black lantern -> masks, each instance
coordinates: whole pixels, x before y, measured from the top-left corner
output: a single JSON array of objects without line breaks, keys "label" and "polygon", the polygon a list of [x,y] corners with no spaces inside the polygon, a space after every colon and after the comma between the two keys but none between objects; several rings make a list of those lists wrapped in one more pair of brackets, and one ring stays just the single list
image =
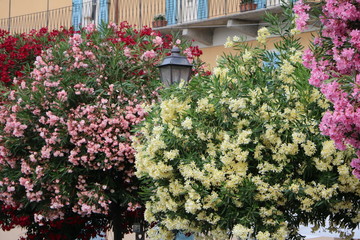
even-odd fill
[{"label": "black lantern", "polygon": [[179,83],[182,80],[186,81],[186,82],[190,80],[193,65],[189,63],[189,62],[185,56],[181,56],[180,53],[180,49],[177,47],[173,47],[172,52],[171,50],[171,55],[165,58],[162,63],[158,66],[160,71],[160,75],[162,83],[167,87],[175,83]]}]

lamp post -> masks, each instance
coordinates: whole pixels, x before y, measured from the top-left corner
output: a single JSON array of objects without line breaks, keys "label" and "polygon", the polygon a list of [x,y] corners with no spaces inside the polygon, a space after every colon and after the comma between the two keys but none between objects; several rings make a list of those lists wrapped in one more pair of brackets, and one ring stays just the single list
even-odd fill
[{"label": "lamp post", "polygon": [[177,47],[173,47],[172,52],[171,50],[171,55],[165,58],[164,59],[162,63],[158,66],[160,71],[160,77],[163,84],[167,87],[175,83],[179,83],[181,80],[188,81],[190,80],[193,65],[189,63],[189,62],[185,56],[181,56],[180,53],[180,49]]},{"label": "lamp post", "polygon": [[133,231],[135,234],[135,240],[145,240],[145,236],[144,227],[142,222],[138,222],[134,223],[133,227]]},{"label": "lamp post", "polygon": [[[163,84],[167,87],[175,83],[180,83],[181,79],[187,82],[190,80],[193,65],[189,63],[187,57],[180,55],[180,49],[176,46],[171,49],[171,56],[165,57],[163,61],[158,67],[160,71],[160,77]],[[174,239],[175,240],[179,239],[183,239],[194,240],[193,236],[187,237],[182,234],[177,234]],[[141,240],[137,238],[136,238],[136,240]]]}]

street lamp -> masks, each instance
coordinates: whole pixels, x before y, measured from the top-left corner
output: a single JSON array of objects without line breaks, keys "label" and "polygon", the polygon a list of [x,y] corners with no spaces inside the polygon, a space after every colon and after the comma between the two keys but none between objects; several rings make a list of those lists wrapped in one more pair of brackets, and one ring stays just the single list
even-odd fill
[{"label": "street lamp", "polygon": [[180,54],[180,50],[178,47],[174,47],[171,51],[171,55],[165,58],[164,59],[162,63],[158,66],[160,71],[160,77],[163,84],[167,87],[175,83],[179,83],[181,80],[188,81],[190,80],[193,65],[189,63],[189,62],[185,56],[181,56]]}]

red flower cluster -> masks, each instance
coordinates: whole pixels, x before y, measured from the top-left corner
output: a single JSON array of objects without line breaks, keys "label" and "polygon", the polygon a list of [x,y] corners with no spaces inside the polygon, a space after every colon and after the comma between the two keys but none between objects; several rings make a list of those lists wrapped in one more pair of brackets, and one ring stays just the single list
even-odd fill
[{"label": "red flower cluster", "polygon": [[[16,213],[17,208],[15,207],[6,206],[2,205],[1,208],[1,214],[2,215],[0,222],[0,226],[3,231],[8,231],[12,229],[17,226],[24,227],[28,226],[30,223],[30,217],[28,216],[21,216],[17,215],[17,211]],[[2,220],[5,219],[3,216],[6,216],[6,219],[8,221],[6,221]]]},{"label": "red flower cluster", "polygon": [[197,57],[201,56],[203,54],[202,50],[200,50],[198,46],[192,46],[188,47],[190,48],[192,55],[192,56]]},{"label": "red flower cluster", "polygon": [[[30,231],[26,232],[26,237],[21,237],[20,240],[33,240],[37,239],[60,240],[70,240],[72,235],[75,239],[87,240],[100,235],[108,230],[107,227],[107,219],[97,219],[93,217],[91,219],[88,217],[82,217],[78,215],[66,216],[65,218],[51,221],[45,221],[40,226],[32,221],[29,215],[24,216],[17,207],[11,207],[2,205],[0,215],[1,215],[0,228],[4,231],[8,231],[16,227],[26,228]],[[80,230],[72,232],[71,230],[67,231],[64,229],[73,229],[75,225]]]},{"label": "red flower cluster", "polygon": [[67,38],[75,32],[71,28],[70,30],[62,29],[60,31],[56,30],[49,32],[45,27],[37,31],[35,29],[28,34],[22,33],[24,34],[11,35],[6,31],[0,29],[0,81],[7,84],[11,83],[14,77],[18,78],[23,76],[23,72],[27,66],[32,66],[36,56],[40,55],[42,50],[49,48],[52,44],[51,43],[57,42]]}]

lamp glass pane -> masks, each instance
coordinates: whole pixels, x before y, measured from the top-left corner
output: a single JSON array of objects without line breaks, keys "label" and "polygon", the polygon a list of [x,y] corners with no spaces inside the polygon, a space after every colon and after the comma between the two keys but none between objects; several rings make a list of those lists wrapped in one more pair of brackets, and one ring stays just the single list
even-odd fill
[{"label": "lamp glass pane", "polygon": [[192,67],[183,67],[181,74],[181,79],[185,80],[187,83],[190,79],[191,74],[192,70]]},{"label": "lamp glass pane", "polygon": [[176,83],[180,83],[181,80],[188,81],[191,73],[191,67],[181,66],[173,66],[172,71],[173,80],[172,78],[172,84]]},{"label": "lamp glass pane", "polygon": [[172,80],[171,84],[178,83],[179,83],[182,78],[182,73],[183,67],[179,66],[173,66],[172,69]]},{"label": "lamp glass pane", "polygon": [[169,87],[171,84],[171,68],[173,67],[169,66],[164,66],[160,68],[160,74],[162,83],[167,87]]},{"label": "lamp glass pane", "polygon": [[167,87],[168,87],[173,84],[177,83],[178,84],[182,80],[187,81],[185,82],[189,81],[189,80],[191,73],[192,67],[184,66],[169,65],[167,66],[161,66],[160,69],[160,74],[162,83]]}]

